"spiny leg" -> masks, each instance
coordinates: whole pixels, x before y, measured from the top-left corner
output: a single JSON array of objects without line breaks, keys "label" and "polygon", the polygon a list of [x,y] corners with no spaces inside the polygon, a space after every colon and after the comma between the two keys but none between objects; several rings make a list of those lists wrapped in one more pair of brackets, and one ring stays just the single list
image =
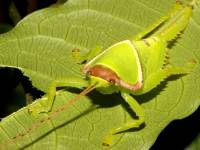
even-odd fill
[{"label": "spiny leg", "polygon": [[171,12],[167,15],[162,17],[154,23],[141,32],[135,35],[132,39],[136,41],[136,40],[140,40],[141,39],[151,32],[152,31],[158,27],[168,19],[172,16],[181,8],[182,8],[182,6],[180,2],[180,1],[177,0],[175,5]]},{"label": "spiny leg", "polygon": [[152,35],[154,36],[158,36],[156,37],[161,38],[166,41],[170,41],[176,38],[176,36],[184,30],[188,24],[190,19],[193,12],[193,8],[195,4],[193,1],[190,3],[185,7],[179,11],[170,19],[158,30]]},{"label": "spiny leg", "polygon": [[139,119],[133,120],[131,120],[124,124],[123,125],[111,130],[105,137],[103,140],[103,145],[109,146],[112,145],[112,142],[114,134],[125,131],[129,129],[141,127],[140,126],[143,122],[144,124],[144,114],[143,109],[140,105],[132,96],[127,93],[122,91],[121,94],[124,99],[129,105],[131,109],[135,112],[138,118]]},{"label": "spiny leg", "polygon": [[[134,111],[138,117],[138,118],[139,119],[130,121],[123,125],[110,131],[105,137],[103,140],[103,144],[107,146],[108,146],[112,145],[113,137],[114,134],[124,131],[128,130],[128,129],[140,127],[141,124],[144,123],[144,113],[142,108],[134,98],[127,93],[122,91],[121,94],[124,99],[130,106],[133,111],[134,109]],[[195,62],[190,62],[183,67],[173,67],[171,66],[157,72],[158,73],[153,74],[146,80],[143,88],[136,93],[135,94],[137,95],[145,93],[151,90],[157,86],[158,84],[169,76],[171,75],[184,74],[189,73],[195,65]]]},{"label": "spiny leg", "polygon": [[192,61],[187,63],[184,67],[176,67],[172,66],[166,67],[166,68],[159,71],[149,76],[146,80],[143,85],[143,88],[134,94],[138,95],[149,92],[151,90],[161,83],[163,81],[168,77],[172,75],[176,75],[187,74],[191,72],[191,71],[195,66],[196,63],[193,59]]},{"label": "spiny leg", "polygon": [[80,88],[87,87],[89,85],[88,81],[85,80],[80,78],[74,78],[70,77],[70,78],[61,79],[56,81],[52,81],[52,83],[50,85],[48,89],[47,96],[47,103],[45,107],[30,107],[29,109],[29,113],[30,111],[32,115],[36,115],[40,113],[43,113],[48,112],[52,110],[52,108],[56,94],[56,88],[59,87],[71,87]]}]

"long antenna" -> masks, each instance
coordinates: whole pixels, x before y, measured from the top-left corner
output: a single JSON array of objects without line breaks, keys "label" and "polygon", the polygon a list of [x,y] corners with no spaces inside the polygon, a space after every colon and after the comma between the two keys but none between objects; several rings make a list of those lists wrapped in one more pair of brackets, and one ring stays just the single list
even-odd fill
[{"label": "long antenna", "polygon": [[17,134],[13,137],[8,140],[7,140],[1,144],[0,145],[0,149],[5,148],[6,146],[19,140],[34,130],[39,128],[45,124],[46,123],[53,118],[57,116],[62,112],[67,109],[70,105],[72,105],[77,101],[83,96],[84,96],[96,88],[96,86],[95,85],[91,85],[89,86],[78,95],[73,98],[74,99],[69,100],[66,104],[59,108],[55,111],[50,112],[48,117],[45,117],[40,120],[34,124],[30,127],[28,128],[22,133]]}]

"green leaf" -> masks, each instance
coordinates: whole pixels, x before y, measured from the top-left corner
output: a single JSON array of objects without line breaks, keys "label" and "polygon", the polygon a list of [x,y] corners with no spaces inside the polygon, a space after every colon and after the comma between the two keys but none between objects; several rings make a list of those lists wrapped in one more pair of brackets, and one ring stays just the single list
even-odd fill
[{"label": "green leaf", "polygon": [[189,146],[187,146],[186,150],[199,150],[200,148],[200,134],[198,134],[196,138],[195,138],[193,142],[192,140],[192,144],[191,142]]},{"label": "green leaf", "polygon": [[[80,71],[81,65],[77,64],[72,57],[71,52],[74,48],[78,48],[84,53],[95,47],[100,45],[105,48],[116,42],[129,38],[141,31],[154,22],[162,16],[167,14],[174,5],[174,0],[153,0],[149,1],[143,0],[69,0],[64,5],[56,6],[38,11],[26,17],[11,31],[0,36],[0,65],[16,68],[20,69],[24,74],[29,77],[35,87],[45,92],[52,80],[74,76],[79,77],[83,77]],[[3,119],[0,124],[0,142],[1,146],[7,146],[7,149],[46,149],[50,150],[61,149],[72,149],[76,150],[83,149],[101,149],[105,148],[101,145],[102,139],[108,131],[114,127],[123,123],[131,117],[124,103],[118,94],[108,95],[103,95],[95,91],[79,100],[78,102],[56,117],[52,119],[42,126],[35,129],[39,120],[49,115],[41,113],[40,117],[34,117],[29,114],[26,107],[11,115]],[[109,149],[149,149],[155,141],[159,134],[172,120],[184,118],[194,112],[200,104],[200,77],[199,79],[200,68],[199,64],[200,58],[200,9],[199,6],[195,10],[189,25],[170,51],[171,62],[177,65],[181,65],[191,59],[197,60],[197,65],[192,73],[177,79],[170,78],[160,86],[148,94],[142,96],[136,97],[144,108],[146,116],[145,126],[139,130],[133,130],[115,135],[114,145]],[[75,96],[78,92],[71,90],[61,90],[57,94],[53,110],[64,104]],[[40,99],[32,105],[38,107],[45,102],[45,97]],[[31,132],[25,136],[19,135],[16,140],[8,140],[13,138],[19,133],[23,134],[31,128]]]}]

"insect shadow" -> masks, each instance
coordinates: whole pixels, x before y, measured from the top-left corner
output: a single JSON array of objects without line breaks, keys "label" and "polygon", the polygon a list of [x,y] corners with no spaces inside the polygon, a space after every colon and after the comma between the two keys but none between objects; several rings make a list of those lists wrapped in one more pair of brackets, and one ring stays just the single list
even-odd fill
[{"label": "insect shadow", "polygon": [[135,100],[136,98],[138,102],[142,104],[143,103],[145,103],[154,98],[162,92],[165,91],[166,87],[167,89],[167,85],[169,82],[176,81],[182,77],[185,76],[184,74],[182,75],[173,75],[169,77],[163,81],[156,87],[150,91],[142,95],[138,95],[134,96]]},{"label": "insect shadow", "polygon": [[[94,91],[87,95],[91,100],[93,105],[92,105],[80,114],[73,118],[69,120],[68,120],[60,125],[59,125],[48,131],[47,131],[40,136],[36,139],[19,149],[21,150],[27,148],[35,143],[39,141],[43,138],[47,136],[54,131],[67,125],[89,113],[101,107],[112,107],[116,105],[120,104],[120,102],[119,95],[115,94],[105,95],[98,93],[100,92]],[[71,88],[66,90],[69,91],[69,92],[78,94],[82,91],[74,88]],[[64,89],[62,88],[57,88],[60,89]],[[108,102],[109,100],[109,104]]]},{"label": "insect shadow", "polygon": [[[178,80],[180,78],[185,75],[172,75],[162,82],[155,88],[149,92],[142,95],[134,95],[134,97],[140,104],[144,104],[144,103],[148,102],[154,98],[162,92],[164,91],[167,86],[168,83],[174,81]],[[126,110],[133,119],[138,119],[137,115],[135,113],[123,99],[121,102],[122,107]],[[122,132],[116,133],[118,134],[128,132],[133,132],[138,131],[145,127],[145,123],[144,123],[142,124],[141,125],[141,126],[137,128],[133,128]]]},{"label": "insect shadow", "polygon": [[[108,108],[113,107],[117,105],[122,105],[122,106],[133,118],[137,119],[135,112],[130,109],[128,104],[121,98],[120,94],[109,94],[105,95],[100,93],[97,91],[93,91],[87,95],[91,101],[93,105],[92,105],[80,114],[73,118],[65,122],[46,132],[36,139],[22,147],[21,150],[27,148],[33,144],[39,141],[43,138],[50,134],[52,132],[58,129],[63,127],[68,124],[69,124],[83,116],[86,115],[99,108]],[[166,81],[161,82],[161,84],[149,92],[145,94],[138,96],[134,96],[135,99],[140,103],[145,103],[151,100],[152,99],[161,92],[162,92],[167,85],[168,82],[173,81],[179,79],[179,78],[184,75],[174,75],[164,80]],[[145,124],[142,124],[140,127],[131,129],[121,132],[120,133],[130,132],[134,132],[140,130],[145,127]],[[78,94],[79,93],[82,91],[74,88],[71,88],[66,90],[70,91],[69,92]]]},{"label": "insect shadow", "polygon": [[47,131],[40,136],[36,139],[22,147],[22,148],[19,149],[22,150],[29,147],[30,146],[39,141],[43,138],[47,136],[54,131],[65,126],[65,125],[69,124],[83,116],[89,113],[90,112],[94,111],[96,108],[93,104],[92,106],[91,106],[80,114],[81,115],[78,115],[75,117],[62,123],[62,124],[56,126],[48,131]]}]

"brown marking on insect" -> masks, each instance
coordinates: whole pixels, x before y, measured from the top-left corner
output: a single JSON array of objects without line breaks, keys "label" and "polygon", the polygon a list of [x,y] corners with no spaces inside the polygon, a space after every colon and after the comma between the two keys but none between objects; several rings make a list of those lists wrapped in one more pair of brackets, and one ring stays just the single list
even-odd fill
[{"label": "brown marking on insect", "polygon": [[155,37],[150,38],[155,42],[157,42],[157,38]]},{"label": "brown marking on insect", "polygon": [[80,52],[80,49],[76,48],[72,49],[72,52]]},{"label": "brown marking on insect", "polygon": [[59,110],[58,108],[55,112],[57,112],[55,113],[59,112]]},{"label": "brown marking on insect", "polygon": [[12,136],[12,139],[16,139],[17,137],[18,136],[14,136],[13,138]]},{"label": "brown marking on insect", "polygon": [[146,46],[150,47],[151,46],[149,42],[147,42],[149,41],[144,39],[142,40]]},{"label": "brown marking on insect", "polygon": [[141,88],[142,87],[142,83],[138,81],[134,86],[135,89],[133,90],[137,90]]},{"label": "brown marking on insect", "polygon": [[63,109],[65,108],[63,108],[59,109],[60,112],[65,110]]},{"label": "brown marking on insect", "polygon": [[192,9],[194,9],[194,7],[196,3],[196,1],[194,0],[192,1],[188,4],[188,8],[189,7]]},{"label": "brown marking on insect", "polygon": [[108,68],[101,65],[97,65],[93,67],[92,67],[89,72],[90,75],[94,76],[99,77],[109,82],[114,83],[119,83],[120,78],[119,78],[115,72]]},{"label": "brown marking on insect", "polygon": [[40,124],[41,123],[45,122],[45,119],[40,120]]},{"label": "brown marking on insect", "polygon": [[195,59],[191,59],[188,61],[194,64],[198,63],[197,62]]},{"label": "brown marking on insect", "polygon": [[28,128],[27,132],[30,133],[32,130],[32,128]]},{"label": "brown marking on insect", "polygon": [[20,134],[18,135],[22,137],[26,135],[24,133],[20,133],[22,134]]},{"label": "brown marking on insect", "polygon": [[182,6],[182,4],[181,0],[176,0],[176,3],[181,4]]},{"label": "brown marking on insect", "polygon": [[50,120],[52,118],[48,117],[47,116],[46,120]]},{"label": "brown marking on insect", "polygon": [[84,70],[84,71],[86,75],[90,75],[101,78],[113,84],[116,84],[127,89],[135,91],[136,90],[140,89],[142,85],[142,83],[138,82],[135,84],[134,85],[126,82],[120,79],[120,78],[115,72],[108,68],[104,66],[100,65],[96,65],[91,68],[87,67],[87,71]]}]

